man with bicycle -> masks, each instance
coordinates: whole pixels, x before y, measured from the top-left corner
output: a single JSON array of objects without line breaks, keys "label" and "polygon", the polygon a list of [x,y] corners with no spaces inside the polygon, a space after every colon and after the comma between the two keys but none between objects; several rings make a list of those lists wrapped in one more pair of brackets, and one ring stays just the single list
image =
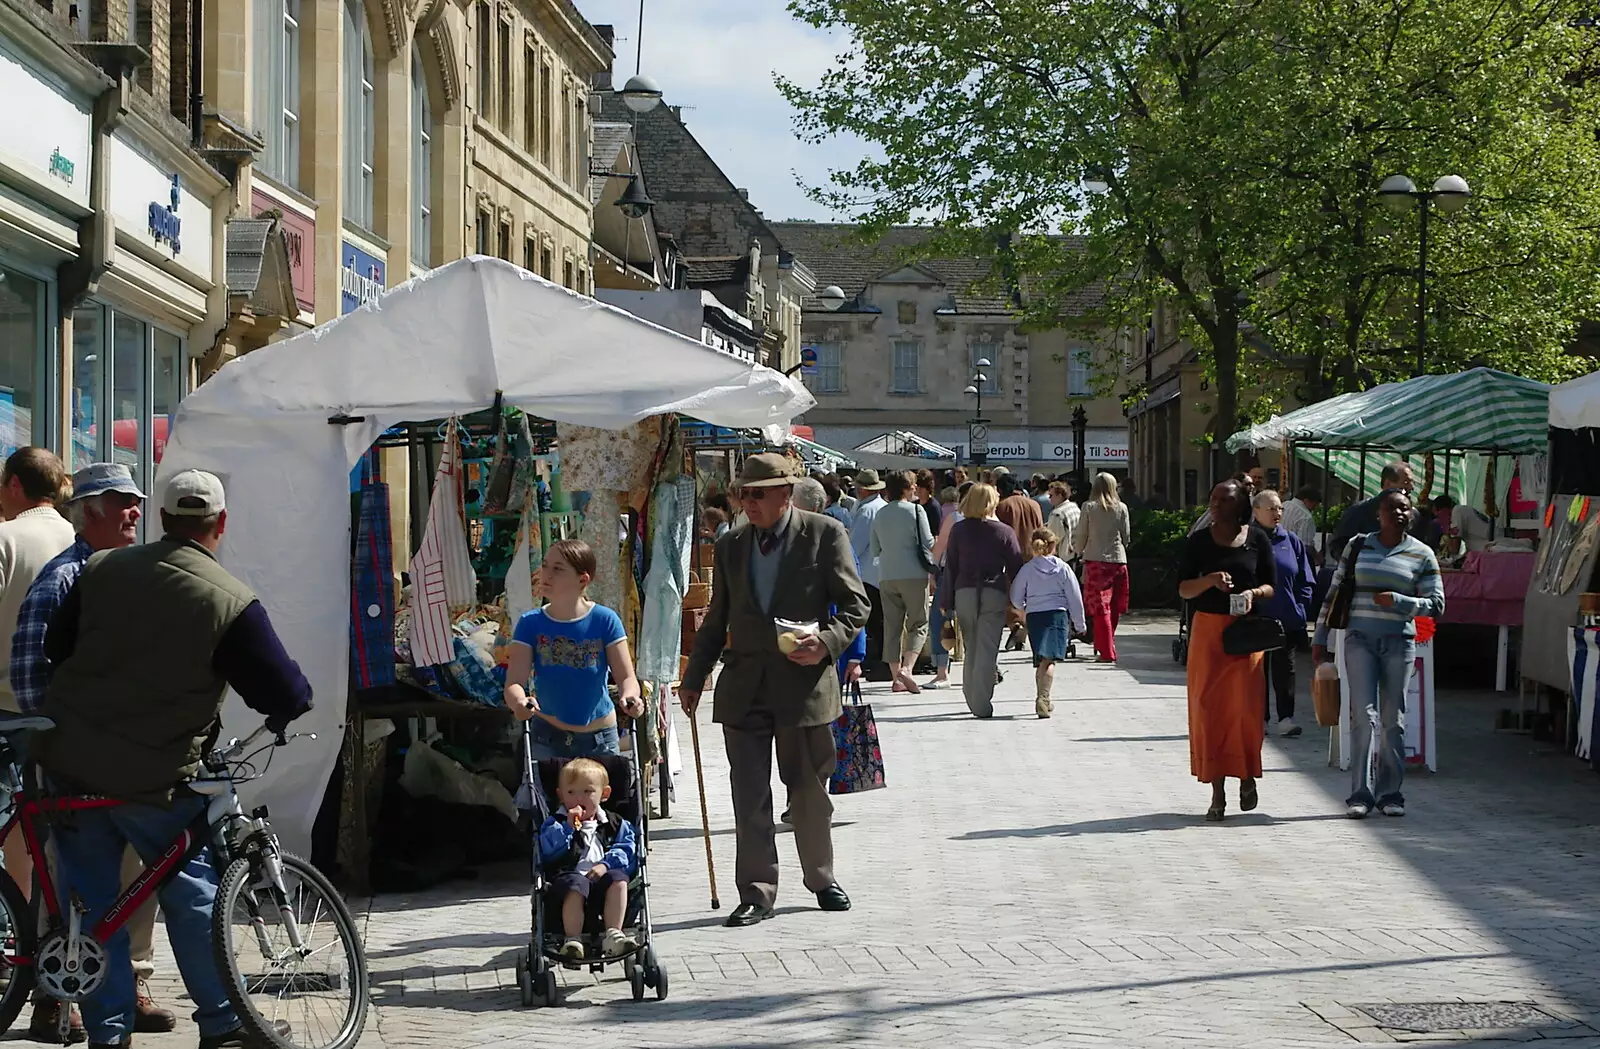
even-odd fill
[{"label": "man with bicycle", "polygon": [[[157,860],[205,808],[206,800],[183,787],[218,736],[222,702],[229,686],[278,728],[311,709],[311,686],[284,649],[258,599],[215,560],[227,523],[223,486],[215,475],[191,469],[173,477],[164,491],[161,514],[164,536],[156,543],[94,554],[51,622],[44,649],[55,668],[41,713],[56,722],[37,742],[35,757],[59,790],[105,795],[128,803],[114,808],[78,812],[54,832],[66,887],[83,900],[85,929],[97,923],[121,890],[120,863],[128,844],[149,864]],[[248,1044],[217,969],[211,946],[212,912],[219,879],[203,850],[158,891],[173,951],[195,1009],[201,1049],[234,1049]],[[121,929],[107,941],[105,982],[81,1007],[91,1046],[125,1046],[130,1041],[136,1000],[127,932]]]},{"label": "man with bicycle", "polygon": [[[36,714],[45,697],[53,669],[43,650],[49,623],[91,556],[99,550],[118,549],[135,544],[145,496],[124,464],[94,463],[77,471],[72,477],[72,495],[63,512],[76,531],[76,542],[44,566],[30,587],[18,613],[16,630],[12,639],[9,673],[11,687],[21,713]],[[140,1033],[168,1032],[176,1027],[176,1016],[153,1000],[148,982],[153,973],[153,936],[156,902],[152,895],[127,923],[137,993],[134,1030]],[[55,1041],[58,1037],[58,1002],[39,990],[29,1032],[34,1040]],[[132,882],[145,868],[131,848],[125,852],[122,873],[124,886]],[[68,1036],[75,1042],[85,1038],[80,1020],[74,1015]]]}]

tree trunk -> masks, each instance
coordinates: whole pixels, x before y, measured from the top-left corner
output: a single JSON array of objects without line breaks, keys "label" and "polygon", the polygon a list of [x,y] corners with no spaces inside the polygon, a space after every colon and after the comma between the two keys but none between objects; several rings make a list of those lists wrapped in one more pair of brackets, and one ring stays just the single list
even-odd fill
[{"label": "tree trunk", "polygon": [[1239,428],[1238,394],[1239,335],[1237,310],[1228,309],[1219,312],[1218,322],[1210,335],[1217,381],[1217,404],[1213,422],[1212,471],[1212,485],[1234,473],[1232,461],[1225,448],[1225,442]]}]

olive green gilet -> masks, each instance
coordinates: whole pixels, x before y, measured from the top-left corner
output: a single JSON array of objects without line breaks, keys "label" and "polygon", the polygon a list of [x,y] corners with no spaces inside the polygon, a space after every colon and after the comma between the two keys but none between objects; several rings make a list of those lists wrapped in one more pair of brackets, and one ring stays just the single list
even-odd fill
[{"label": "olive green gilet", "polygon": [[73,654],[55,669],[41,712],[57,723],[34,747],[38,762],[64,786],[131,801],[166,803],[175,785],[194,774],[205,749],[214,742],[227,683],[212,666],[217,645],[255,596],[225,570],[206,549],[193,542],[165,538],[155,543],[98,553],[88,561],[77,583],[81,612]]}]

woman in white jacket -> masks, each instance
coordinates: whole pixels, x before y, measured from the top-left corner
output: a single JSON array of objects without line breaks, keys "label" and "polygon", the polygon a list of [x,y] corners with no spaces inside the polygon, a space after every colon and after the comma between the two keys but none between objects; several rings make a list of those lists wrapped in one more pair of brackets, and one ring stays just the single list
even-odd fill
[{"label": "woman in white jacket", "polygon": [[1032,558],[1019,570],[1010,592],[1011,605],[1024,611],[1036,669],[1036,714],[1041,719],[1050,717],[1053,709],[1051,697],[1054,664],[1067,656],[1069,617],[1072,631],[1081,634],[1086,628],[1082,593],[1077,579],[1069,566],[1055,555],[1058,539],[1048,528],[1040,528],[1031,533]]}]

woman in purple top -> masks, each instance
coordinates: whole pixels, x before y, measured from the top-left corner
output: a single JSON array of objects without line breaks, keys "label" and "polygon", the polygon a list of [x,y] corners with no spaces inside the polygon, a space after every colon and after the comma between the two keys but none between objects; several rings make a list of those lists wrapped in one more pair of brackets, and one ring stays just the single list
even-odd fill
[{"label": "woman in purple top", "polygon": [[956,615],[965,646],[963,692],[970,711],[978,718],[990,718],[993,713],[992,697],[997,679],[998,654],[1005,623],[1011,584],[1024,561],[1014,531],[995,517],[1000,495],[992,485],[974,484],[959,505],[963,518],[953,526],[945,552],[944,569],[948,583],[944,590],[945,611]]}]

